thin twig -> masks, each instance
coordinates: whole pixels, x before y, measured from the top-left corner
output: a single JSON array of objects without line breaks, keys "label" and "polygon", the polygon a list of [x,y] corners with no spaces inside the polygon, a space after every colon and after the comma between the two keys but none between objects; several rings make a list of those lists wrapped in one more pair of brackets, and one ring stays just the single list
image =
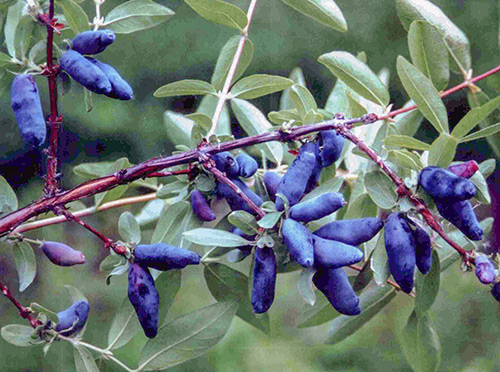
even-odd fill
[{"label": "thin twig", "polygon": [[37,326],[42,324],[39,320],[35,319],[31,314],[32,314],[30,310],[20,304],[7,287],[1,283],[0,284],[0,289],[3,295],[12,302],[15,307],[19,310],[19,313],[21,317],[28,320],[33,328],[36,328]]}]

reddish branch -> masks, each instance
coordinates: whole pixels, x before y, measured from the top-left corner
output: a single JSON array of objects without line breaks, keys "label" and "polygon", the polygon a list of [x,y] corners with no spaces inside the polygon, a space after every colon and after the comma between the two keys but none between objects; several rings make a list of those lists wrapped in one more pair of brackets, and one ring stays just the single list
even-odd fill
[{"label": "reddish branch", "polygon": [[28,319],[30,323],[33,328],[36,328],[37,326],[42,324],[43,323],[33,317],[31,311],[27,308],[21,305],[6,286],[1,283],[0,284],[0,289],[2,293],[6,298],[10,300],[19,311],[20,316],[25,319]]}]

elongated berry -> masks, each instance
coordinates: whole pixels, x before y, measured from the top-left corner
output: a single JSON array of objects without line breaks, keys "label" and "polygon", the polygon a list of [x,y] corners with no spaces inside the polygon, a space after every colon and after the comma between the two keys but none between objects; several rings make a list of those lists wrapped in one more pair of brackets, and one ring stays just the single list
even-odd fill
[{"label": "elongated berry", "polygon": [[82,32],[75,37],[72,41],[72,49],[81,54],[96,54],[101,52],[105,50],[108,45],[112,44],[115,40],[115,33],[111,30],[98,30],[96,31],[86,31]]},{"label": "elongated berry", "polygon": [[309,178],[308,182],[304,191],[305,194],[307,194],[316,188],[320,179],[322,168],[320,164],[319,158],[317,157],[316,165],[315,166]]},{"label": "elongated berry", "polygon": [[496,277],[495,272],[495,265],[491,262],[489,258],[484,255],[479,255],[475,260],[476,270],[475,268],[475,273],[480,282],[484,284],[490,284],[494,282]]},{"label": "elongated berry", "polygon": [[273,249],[265,246],[264,248],[257,248],[255,256],[253,282],[251,298],[252,307],[255,313],[264,313],[268,311],[272,304],[274,299],[277,270],[276,258]]},{"label": "elongated berry", "polygon": [[213,221],[216,217],[215,213],[211,209],[205,196],[198,190],[193,190],[191,194],[190,198],[192,209],[198,218],[203,221]]},{"label": "elongated berry", "polygon": [[[218,196],[225,198],[229,205],[232,210],[243,210],[250,213],[255,214],[255,212],[245,200],[226,184],[218,181],[216,192]],[[239,179],[235,179],[231,181],[255,204],[259,206],[263,203],[262,198],[250,189],[244,182]]]},{"label": "elongated berry", "polygon": [[137,263],[132,263],[129,269],[128,282],[128,297],[135,310],[141,325],[145,333],[148,338],[153,338],[157,335],[159,316],[159,295],[155,287],[154,280],[149,271],[148,268]]},{"label": "elongated berry", "polygon": [[97,67],[105,74],[109,81],[111,85],[111,91],[105,95],[109,97],[121,100],[129,100],[133,98],[133,89],[123,77],[118,73],[118,71],[111,66],[93,58],[87,57],[87,59]]},{"label": "elongated berry", "polygon": [[357,248],[337,241],[324,239],[313,235],[314,253],[314,263],[316,267],[338,268],[356,263],[363,259],[363,253]]},{"label": "elongated berry", "polygon": [[350,284],[346,273],[340,268],[336,269],[330,268],[319,268],[313,277],[313,283],[325,296],[337,311],[345,315],[357,315],[361,313],[362,309],[359,303],[359,298],[355,293]]},{"label": "elongated berry", "polygon": [[321,167],[326,167],[332,164],[339,159],[342,153],[345,140],[343,136],[337,134],[336,130],[328,130],[319,132],[317,143],[317,148],[318,156],[320,160]]},{"label": "elongated berry", "polygon": [[244,178],[248,178],[254,175],[258,169],[258,164],[256,160],[254,158],[250,156],[245,153],[242,153],[236,157],[236,160],[239,166],[239,176]]},{"label": "elongated berry", "polygon": [[90,308],[89,302],[82,300],[76,302],[66,309],[58,313],[57,313],[59,321],[56,327],[56,331],[61,333],[61,335],[65,336],[69,336],[78,332],[82,330],[87,320]]},{"label": "elongated berry", "polygon": [[278,186],[283,176],[277,173],[268,171],[264,174],[263,178],[263,182],[265,186],[270,199],[270,200],[274,202],[276,198],[276,194],[278,189]]},{"label": "elongated berry", "polygon": [[[307,143],[302,145],[299,151],[299,155],[297,157],[292,163],[279,183],[277,192],[286,196],[291,206],[295,205],[301,198],[306,188],[315,166],[316,162],[316,151],[314,143]],[[284,208],[283,200],[278,196],[275,203],[278,211],[282,211]]]},{"label": "elongated berry", "polygon": [[416,251],[416,263],[417,267],[422,274],[428,273],[432,265],[432,246],[430,237],[424,229],[417,225],[416,224],[412,232],[415,241]]},{"label": "elongated berry", "polygon": [[229,178],[234,178],[238,177],[239,173],[239,165],[235,158],[228,152],[222,152],[214,155],[213,158],[216,164],[216,168],[222,172],[226,173]]},{"label": "elongated berry", "polygon": [[381,219],[377,218],[361,218],[363,219],[343,220],[333,221],[323,226],[314,232],[315,235],[327,239],[339,241],[349,245],[356,246],[372,239],[383,227],[383,223]]},{"label": "elongated berry", "polygon": [[307,228],[298,222],[288,218],[283,222],[282,229],[282,235],[286,246],[290,253],[292,258],[303,267],[311,267],[314,263],[314,256],[313,235]]},{"label": "elongated berry", "polygon": [[498,282],[494,284],[491,290],[491,293],[495,299],[499,302],[500,302],[500,282]]},{"label": "elongated berry", "polygon": [[466,200],[472,198],[477,192],[476,188],[473,182],[465,178],[459,177],[447,170],[437,167],[431,166],[423,169],[419,175],[419,184],[423,187],[425,191],[434,198],[446,199],[450,201],[455,200]]},{"label": "elongated berry", "polygon": [[96,66],[79,53],[73,50],[67,50],[61,58],[60,63],[61,68],[65,70],[72,78],[90,91],[100,94],[109,94],[112,88],[109,80],[104,73]]},{"label": "elongated berry", "polygon": [[42,109],[38,88],[32,76],[27,74],[18,74],[13,80],[11,87],[11,105],[14,112],[17,123],[23,138],[26,142],[34,146],[39,146],[45,141],[46,135],[46,124]]},{"label": "elongated berry", "polygon": [[450,222],[469,238],[472,240],[482,240],[484,232],[478,221],[471,204],[468,200],[460,201],[452,201],[437,199],[436,198],[435,203],[440,214],[443,217]]},{"label": "elongated berry", "polygon": [[464,162],[459,164],[451,165],[446,169],[459,177],[465,178],[469,179],[468,178],[472,177],[479,168],[479,167],[478,163],[474,160],[469,160],[471,161]]},{"label": "elongated berry", "polygon": [[188,265],[196,265],[200,263],[200,256],[195,252],[189,250],[163,243],[156,243],[158,244],[146,245],[140,245],[136,246],[134,252],[135,260],[142,265],[165,271],[172,269],[180,269],[184,268]]},{"label": "elongated berry", "polygon": [[331,192],[329,193],[325,193],[313,199],[297,204],[290,208],[290,218],[302,222],[308,222],[322,218],[336,211],[346,205],[346,203],[342,193]]},{"label": "elongated berry", "polygon": [[414,237],[404,214],[400,213],[392,213],[388,218],[385,225],[384,236],[390,271],[394,278],[404,292],[410,293],[413,287],[414,279],[414,271],[416,264],[416,250]]},{"label": "elongated berry", "polygon": [[74,250],[74,249],[62,243],[50,241],[46,241],[42,244],[41,248],[43,252],[51,262],[57,265],[66,267],[85,263],[85,257],[81,251]]}]

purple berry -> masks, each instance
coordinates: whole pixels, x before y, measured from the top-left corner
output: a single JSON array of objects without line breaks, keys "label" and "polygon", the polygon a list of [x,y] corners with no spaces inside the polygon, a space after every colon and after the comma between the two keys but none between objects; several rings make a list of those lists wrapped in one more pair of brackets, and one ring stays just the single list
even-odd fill
[{"label": "purple berry", "polygon": [[258,164],[256,160],[252,157],[244,153],[242,153],[236,157],[236,162],[238,163],[239,167],[239,176],[244,178],[248,178],[254,175],[258,169]]},{"label": "purple berry", "polygon": [[108,45],[112,44],[115,40],[115,33],[111,30],[98,30],[96,31],[86,31],[82,32],[75,37],[72,41],[72,49],[81,54],[96,54],[101,52],[105,50]]},{"label": "purple berry", "polygon": [[327,239],[339,241],[353,246],[357,246],[360,244],[370,240],[382,229],[383,223],[381,219],[377,218],[361,218],[363,219],[343,220],[333,221],[323,226],[314,232],[315,235]]},{"label": "purple berry", "polygon": [[314,263],[316,267],[338,268],[356,263],[363,259],[363,255],[362,251],[355,247],[336,241],[324,239],[313,235],[314,253]]},{"label": "purple berry", "polygon": [[337,133],[336,130],[326,130],[320,132],[318,137],[317,146],[317,150],[320,162],[322,169],[332,164],[339,159],[342,153],[345,140],[344,137]]},{"label": "purple berry", "polygon": [[417,225],[416,224],[412,231],[416,247],[416,263],[417,267],[422,274],[428,273],[432,265],[432,246],[430,238],[428,234],[424,229]]},{"label": "purple berry", "polygon": [[447,170],[437,167],[431,166],[423,169],[419,175],[419,184],[423,187],[425,191],[435,199],[437,198],[452,201],[466,200],[471,198],[476,195],[477,190],[473,182],[465,178],[459,177]]},{"label": "purple berry", "polygon": [[473,176],[479,168],[478,164],[475,160],[471,160],[466,162],[448,166],[447,170],[459,177],[466,178],[468,178],[467,179]]},{"label": "purple berry", "polygon": [[193,211],[200,220],[205,221],[213,221],[216,217],[215,213],[211,209],[206,198],[204,196],[199,190],[193,190],[190,197],[191,205]]},{"label": "purple berry", "polygon": [[76,81],[89,90],[98,94],[109,94],[112,89],[111,83],[104,73],[96,66],[79,53],[73,50],[67,50],[60,59],[60,66]]},{"label": "purple berry", "polygon": [[270,200],[274,202],[276,198],[276,194],[278,189],[279,184],[283,176],[277,173],[268,171],[264,174],[263,178],[263,182],[265,186],[270,199]]},{"label": "purple berry", "polygon": [[128,284],[128,293],[129,299],[135,310],[141,325],[145,333],[148,338],[154,338],[157,334],[159,318],[159,295],[155,287],[154,281],[147,267],[145,267],[137,263],[132,263],[129,269]]},{"label": "purple berry", "polygon": [[214,162],[215,160],[216,167],[219,171],[224,172],[230,178],[234,178],[238,177],[239,173],[239,165],[235,158],[228,152],[221,152],[213,155]]},{"label": "purple berry", "polygon": [[489,258],[484,255],[481,255],[476,258],[475,263],[476,266],[475,273],[480,282],[484,284],[490,284],[494,282],[496,277],[495,272],[495,265],[491,262]]},{"label": "purple berry", "polygon": [[43,252],[51,262],[57,265],[66,267],[85,263],[85,257],[81,251],[74,250],[74,249],[62,243],[50,241],[46,241],[42,244],[41,248]]},{"label": "purple berry", "polygon": [[314,263],[314,256],[313,235],[307,228],[298,222],[288,218],[283,222],[282,229],[282,235],[286,246],[290,253],[292,258],[303,267],[311,267]]},{"label": "purple berry", "polygon": [[156,243],[158,244],[146,245],[140,245],[136,246],[134,252],[135,260],[142,265],[164,271],[172,269],[180,269],[184,268],[188,265],[196,265],[200,263],[200,256],[196,253],[183,248],[177,247],[164,243]]},{"label": "purple berry", "polygon": [[468,200],[460,201],[452,201],[440,199],[435,199],[436,206],[441,216],[450,222],[455,226],[471,240],[482,240],[484,233],[478,221],[471,204]]},{"label": "purple berry", "polygon": [[113,67],[109,65],[92,58],[86,58],[101,70],[105,74],[109,81],[111,85],[111,91],[105,95],[116,99],[123,100],[129,100],[133,98],[133,91],[131,87]]},{"label": "purple berry", "polygon": [[256,249],[254,268],[254,273],[251,300],[254,313],[264,313],[268,311],[272,304],[274,299],[277,270],[276,258],[272,248],[265,247]]},{"label": "purple berry", "polygon": [[308,222],[322,218],[336,211],[346,205],[346,203],[343,194],[331,192],[329,193],[325,193],[320,196],[310,200],[297,204],[290,208],[290,218],[302,222]]},{"label": "purple berry", "polygon": [[75,303],[65,310],[58,313],[59,322],[56,327],[56,331],[61,333],[61,335],[65,336],[69,336],[82,330],[87,320],[90,308],[89,302],[82,300],[75,302]]}]

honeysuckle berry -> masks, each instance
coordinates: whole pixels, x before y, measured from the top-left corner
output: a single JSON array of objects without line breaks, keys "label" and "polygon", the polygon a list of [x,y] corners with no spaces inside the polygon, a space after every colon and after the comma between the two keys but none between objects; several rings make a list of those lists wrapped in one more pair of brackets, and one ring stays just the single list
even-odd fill
[{"label": "honeysuckle berry", "polygon": [[283,176],[279,174],[274,172],[269,171],[264,174],[263,178],[263,182],[265,186],[270,199],[270,200],[274,202],[276,198],[276,194],[278,189],[279,184]]},{"label": "honeysuckle berry", "polygon": [[88,317],[90,307],[88,301],[81,300],[76,302],[66,309],[58,313],[57,314],[59,321],[56,327],[56,331],[61,333],[61,335],[65,336],[69,336],[78,332],[83,329]]},{"label": "honeysuckle berry", "polygon": [[[217,185],[216,194],[221,197],[225,198],[229,205],[232,210],[243,210],[250,213],[254,214],[256,213],[245,200],[226,184],[218,181]],[[258,206],[262,205],[263,202],[261,197],[248,187],[245,182],[244,182],[239,179],[233,179],[232,182],[254,203]]]},{"label": "honeysuckle berry", "polygon": [[109,81],[111,85],[111,91],[105,94],[109,97],[121,100],[129,100],[133,98],[133,89],[128,83],[118,72],[118,71],[111,66],[98,60],[93,58],[87,57],[87,59],[97,67],[105,74]]},{"label": "honeysuckle berry", "polygon": [[366,218],[358,219],[333,221],[326,224],[314,232],[315,235],[327,239],[339,241],[349,245],[356,246],[372,239],[383,227],[383,221],[379,218]]},{"label": "honeysuckle berry", "polygon": [[336,130],[327,130],[319,132],[317,143],[317,151],[320,162],[322,168],[326,167],[332,164],[339,159],[342,153],[345,140],[343,136],[339,135]]},{"label": "honeysuckle berry", "polygon": [[325,193],[313,199],[297,204],[290,208],[290,218],[302,222],[308,222],[322,218],[336,211],[346,205],[346,203],[343,194],[336,192],[331,192],[329,193]]},{"label": "honeysuckle berry", "polygon": [[416,224],[412,231],[416,248],[416,263],[417,267],[422,274],[428,273],[432,265],[432,247],[431,240],[429,235],[424,229],[417,225]]},{"label": "honeysuckle berry", "polygon": [[500,302],[500,282],[498,282],[494,284],[491,290],[491,293],[494,298],[499,302]]},{"label": "honeysuckle berry", "polygon": [[41,247],[42,251],[51,262],[57,265],[66,267],[85,263],[85,257],[81,251],[74,250],[74,249],[67,245],[62,243],[50,241],[45,241]]},{"label": "honeysuckle berry", "polygon": [[211,209],[205,196],[198,190],[193,190],[190,196],[191,205],[193,211],[200,220],[205,221],[213,221],[216,217],[215,213]]},{"label": "honeysuckle berry", "polygon": [[311,267],[314,263],[314,256],[313,235],[307,228],[300,223],[290,218],[284,220],[282,227],[282,234],[285,244],[293,259],[303,267]]},{"label": "honeysuckle berry", "polygon": [[115,34],[112,30],[104,29],[105,30],[87,31],[82,32],[75,37],[72,41],[72,49],[77,52],[81,54],[96,54],[101,52],[105,50],[107,46],[108,46],[114,42],[116,38]]},{"label": "honeysuckle berry", "polygon": [[385,225],[384,236],[390,271],[396,281],[404,292],[410,293],[413,287],[414,279],[414,271],[416,264],[416,249],[414,237],[406,219],[403,213],[392,213],[387,219]]},{"label": "honeysuckle berry", "polygon": [[317,236],[313,235],[314,255],[314,263],[316,267],[340,268],[341,267],[351,265],[360,261],[363,259],[363,253],[357,248],[337,241],[324,239]]},{"label": "honeysuckle berry", "polygon": [[[307,143],[302,145],[299,151],[299,155],[297,157],[292,163],[279,183],[277,192],[282,194],[287,197],[290,206],[296,205],[304,193],[315,166],[316,162],[316,151],[314,143]],[[283,200],[277,196],[275,204],[278,211],[282,211],[284,208]]]},{"label": "honeysuckle berry", "polygon": [[11,104],[19,129],[24,140],[28,143],[34,146],[38,146],[44,143],[46,136],[46,122],[43,113],[38,88],[32,76],[27,74],[18,74],[13,80],[11,87]]},{"label": "honeysuckle berry", "polygon": [[449,201],[467,200],[475,196],[477,191],[473,182],[465,178],[459,177],[447,170],[437,167],[431,166],[423,169],[419,175],[419,184],[423,187],[425,191],[435,199],[437,198]]},{"label": "honeysuckle berry", "polygon": [[258,164],[256,160],[252,157],[246,154],[246,153],[242,153],[236,157],[236,162],[238,163],[239,167],[239,176],[244,178],[248,178],[254,175],[258,169]]},{"label": "honeysuckle berry", "polygon": [[484,233],[478,221],[471,204],[468,200],[460,201],[452,201],[440,199],[436,199],[435,202],[437,208],[441,216],[450,222],[455,226],[471,240],[482,240]]},{"label": "honeysuckle berry", "polygon": [[150,273],[148,268],[138,263],[132,263],[129,269],[128,282],[128,297],[136,312],[137,316],[146,336],[149,338],[153,338],[157,335],[159,318],[159,295],[155,287],[154,280]]},{"label": "honeysuckle berry", "polygon": [[196,265],[200,263],[200,256],[195,252],[182,248],[163,243],[156,243],[158,244],[144,245],[137,245],[134,250],[135,262],[136,262],[142,265],[164,271],[172,269],[180,269],[184,268],[188,265]]},{"label": "honeysuckle berry", "polygon": [[475,260],[475,273],[480,282],[484,284],[490,284],[494,282],[496,277],[495,272],[495,267],[489,258],[484,255],[479,255]]},{"label": "honeysuckle berry", "polygon": [[359,298],[355,293],[350,284],[347,274],[340,268],[336,269],[332,268],[319,268],[313,277],[313,283],[325,296],[336,310],[342,314],[351,316],[360,314],[362,310]]},{"label": "honeysuckle berry", "polygon": [[459,177],[468,178],[472,177],[476,172],[479,168],[478,164],[475,160],[472,160],[458,164],[451,165],[446,169]]},{"label": "honeysuckle berry", "polygon": [[73,50],[67,50],[60,59],[60,66],[76,81],[89,90],[98,94],[108,94],[111,92],[112,88],[111,84],[104,72],[84,57],[79,53]]},{"label": "honeysuckle berry", "polygon": [[255,313],[264,313],[268,311],[272,304],[274,299],[277,270],[276,258],[272,248],[265,247],[256,249],[254,265],[253,283],[251,297],[251,304]]},{"label": "honeysuckle berry", "polygon": [[216,164],[216,168],[222,172],[226,173],[229,178],[234,178],[238,177],[239,173],[239,165],[235,158],[234,158],[230,152],[221,152],[214,155],[213,158]]}]

